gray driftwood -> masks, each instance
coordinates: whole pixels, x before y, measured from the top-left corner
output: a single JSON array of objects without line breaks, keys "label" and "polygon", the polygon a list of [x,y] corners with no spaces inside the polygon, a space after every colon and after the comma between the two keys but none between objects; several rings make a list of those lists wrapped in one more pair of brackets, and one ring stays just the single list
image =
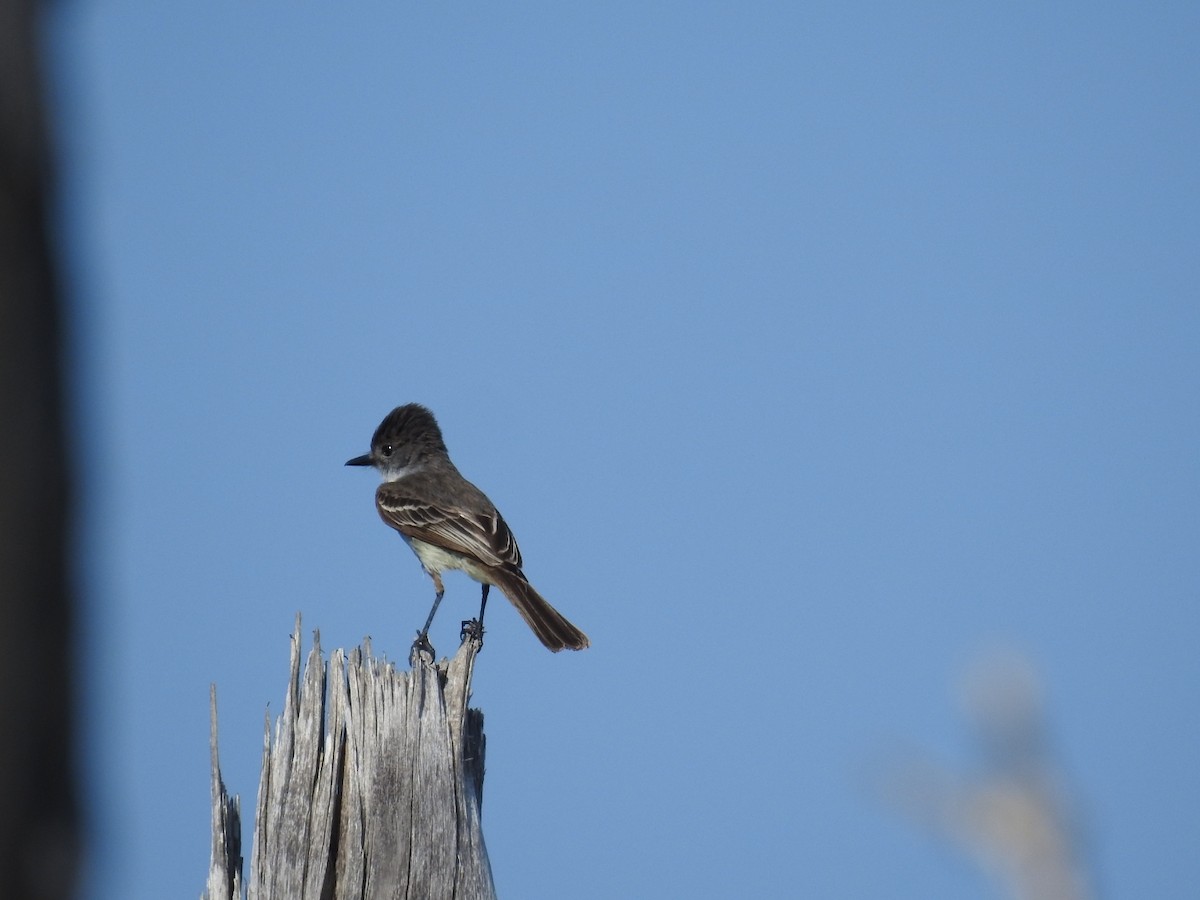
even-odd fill
[{"label": "gray driftwood", "polygon": [[[369,643],[348,655],[337,649],[327,665],[322,659],[317,636],[301,676],[299,618],[292,641],[288,693],[272,739],[267,721],[247,893],[249,900],[353,898],[494,898],[495,894],[480,825],[484,745],[481,711],[466,708],[478,643],[465,641],[452,660],[435,664],[426,656],[414,656],[409,673],[371,656]],[[211,868],[205,897],[214,900],[239,897],[241,873],[238,799],[230,800],[221,781],[217,760],[214,694],[213,745],[213,838]]]}]

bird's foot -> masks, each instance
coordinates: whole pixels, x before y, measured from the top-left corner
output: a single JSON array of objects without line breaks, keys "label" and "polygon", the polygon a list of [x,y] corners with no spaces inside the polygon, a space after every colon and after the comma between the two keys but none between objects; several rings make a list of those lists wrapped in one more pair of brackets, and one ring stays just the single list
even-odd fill
[{"label": "bird's foot", "polygon": [[478,644],[479,648],[482,648],[484,631],[482,624],[478,619],[463,620],[461,624],[460,639],[463,642],[472,641]]},{"label": "bird's foot", "polygon": [[436,659],[436,654],[434,649],[428,638],[427,632],[421,630],[418,635],[412,646],[410,653],[410,661],[415,662],[423,657],[427,657],[427,661],[431,663]]}]

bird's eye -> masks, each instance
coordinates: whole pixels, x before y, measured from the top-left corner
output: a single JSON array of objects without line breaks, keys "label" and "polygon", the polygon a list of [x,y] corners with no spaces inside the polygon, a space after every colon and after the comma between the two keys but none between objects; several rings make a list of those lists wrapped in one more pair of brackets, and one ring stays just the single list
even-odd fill
[{"label": "bird's eye", "polygon": [[391,456],[393,452],[393,445],[387,444],[382,446],[381,450],[381,454],[386,458]]}]

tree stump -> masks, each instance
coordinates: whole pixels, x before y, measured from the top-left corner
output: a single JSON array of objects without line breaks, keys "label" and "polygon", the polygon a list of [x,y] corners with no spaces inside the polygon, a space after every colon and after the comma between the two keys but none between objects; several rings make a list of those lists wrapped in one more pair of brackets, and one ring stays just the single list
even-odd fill
[{"label": "tree stump", "polygon": [[[247,893],[249,900],[352,898],[495,898],[480,822],[485,743],[482,712],[466,708],[478,641],[465,640],[453,658],[435,664],[427,654],[414,654],[411,671],[397,672],[395,665],[372,658],[369,641],[347,655],[339,648],[325,664],[316,635],[301,678],[300,619],[292,636],[290,681],[283,711],[276,721],[273,741],[267,719]],[[225,792],[218,765],[214,688],[212,712],[213,845],[206,899],[221,900],[240,897],[242,873],[239,804]]]}]

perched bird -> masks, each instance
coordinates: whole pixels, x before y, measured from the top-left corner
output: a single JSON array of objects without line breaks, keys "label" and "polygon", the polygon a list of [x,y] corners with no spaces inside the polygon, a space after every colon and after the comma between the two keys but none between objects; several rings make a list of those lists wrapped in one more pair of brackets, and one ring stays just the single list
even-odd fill
[{"label": "perched bird", "polygon": [[[512,532],[486,495],[462,476],[450,458],[434,414],[419,404],[406,404],[391,411],[374,432],[369,453],[349,460],[346,466],[373,466],[384,479],[376,492],[376,509],[385,523],[400,533],[433,581],[437,597],[416,642],[428,647],[428,631],[444,593],[441,572],[458,568],[483,585],[478,625],[479,638],[490,586],[494,585],[510,600],[542,643],[551,651],[584,649],[590,645],[588,637],[558,612],[532,587],[522,570],[522,558]],[[466,622],[464,632],[476,623]]]}]

